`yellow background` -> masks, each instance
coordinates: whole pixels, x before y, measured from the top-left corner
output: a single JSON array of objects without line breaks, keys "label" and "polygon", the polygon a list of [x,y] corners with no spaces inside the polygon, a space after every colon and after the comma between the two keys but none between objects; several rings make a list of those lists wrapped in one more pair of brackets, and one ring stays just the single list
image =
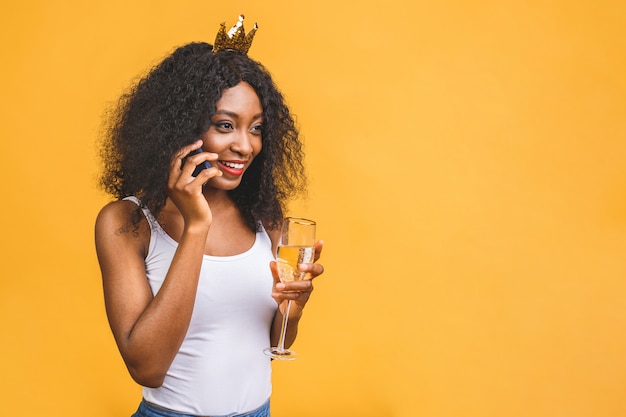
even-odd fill
[{"label": "yellow background", "polygon": [[294,204],[291,213],[315,218],[326,247],[323,262],[328,272],[318,280],[295,346],[301,357],[293,363],[274,363],[273,416],[482,417],[626,416],[626,384],[626,7],[622,0],[546,1],[456,0],[320,1],[94,1],[3,2],[0,12],[0,31],[2,35],[0,161],[2,178],[0,316],[0,415],[129,416],[141,394],[126,372],[106,322],[92,234],[94,217],[108,198],[95,187],[98,164],[95,147],[102,111],[138,76],[178,45],[194,40],[211,40],[220,21],[232,24],[241,11],[261,26],[250,56],[262,61],[272,72],[297,117],[306,145],[311,184],[308,200]]}]

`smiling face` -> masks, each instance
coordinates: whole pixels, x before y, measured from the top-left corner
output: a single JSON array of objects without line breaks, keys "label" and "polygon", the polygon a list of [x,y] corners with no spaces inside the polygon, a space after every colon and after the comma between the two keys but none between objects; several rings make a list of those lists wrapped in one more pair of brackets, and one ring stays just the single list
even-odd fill
[{"label": "smiling face", "polygon": [[234,87],[226,89],[216,104],[216,111],[211,118],[209,130],[201,136],[204,151],[216,153],[220,156],[215,164],[224,174],[220,177],[215,177],[210,180],[207,185],[213,188],[224,190],[232,190],[240,184],[242,176],[253,160],[262,150],[262,137],[263,109],[255,90],[247,83],[242,81]]}]

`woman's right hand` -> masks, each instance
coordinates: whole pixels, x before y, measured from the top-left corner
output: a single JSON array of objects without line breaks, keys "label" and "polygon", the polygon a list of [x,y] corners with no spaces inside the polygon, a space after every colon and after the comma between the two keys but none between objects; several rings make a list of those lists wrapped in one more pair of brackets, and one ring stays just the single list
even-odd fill
[{"label": "woman's right hand", "polygon": [[217,176],[221,176],[222,172],[217,168],[213,166],[211,168],[202,170],[195,178],[192,174],[196,166],[205,161],[216,161],[218,157],[217,154],[206,152],[188,156],[190,152],[200,148],[202,144],[201,139],[178,150],[172,159],[170,165],[169,177],[167,187],[169,197],[177,207],[188,226],[194,224],[199,223],[210,224],[212,221],[212,214],[206,199],[203,194],[202,190],[205,183],[212,178]]}]

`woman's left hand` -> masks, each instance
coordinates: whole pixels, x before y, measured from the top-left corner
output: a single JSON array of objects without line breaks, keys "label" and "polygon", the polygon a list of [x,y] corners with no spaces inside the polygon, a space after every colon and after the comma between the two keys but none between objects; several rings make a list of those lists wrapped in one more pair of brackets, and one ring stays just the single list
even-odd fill
[{"label": "woman's left hand", "polygon": [[316,263],[320,257],[324,242],[320,240],[315,245],[315,250],[314,263],[303,263],[299,265],[299,270],[305,273],[304,279],[300,280],[282,283],[279,277],[276,261],[271,261],[270,266],[274,280],[272,296],[278,304],[282,314],[286,308],[286,300],[291,300],[292,302],[289,313],[289,319],[293,318],[300,317],[303,309],[307,302],[313,290],[313,280],[324,272],[324,267],[320,264]]}]

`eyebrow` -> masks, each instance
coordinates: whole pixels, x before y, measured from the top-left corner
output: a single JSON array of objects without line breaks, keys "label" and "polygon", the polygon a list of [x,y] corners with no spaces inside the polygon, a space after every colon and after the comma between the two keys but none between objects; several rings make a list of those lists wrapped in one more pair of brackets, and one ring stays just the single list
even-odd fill
[{"label": "eyebrow", "polygon": [[[221,114],[233,117],[233,118],[237,118],[240,116],[236,113],[228,110],[221,109],[223,110],[218,110],[213,114],[215,115],[219,115]],[[253,119],[263,118],[263,113],[260,113],[255,115],[254,114]]]}]

